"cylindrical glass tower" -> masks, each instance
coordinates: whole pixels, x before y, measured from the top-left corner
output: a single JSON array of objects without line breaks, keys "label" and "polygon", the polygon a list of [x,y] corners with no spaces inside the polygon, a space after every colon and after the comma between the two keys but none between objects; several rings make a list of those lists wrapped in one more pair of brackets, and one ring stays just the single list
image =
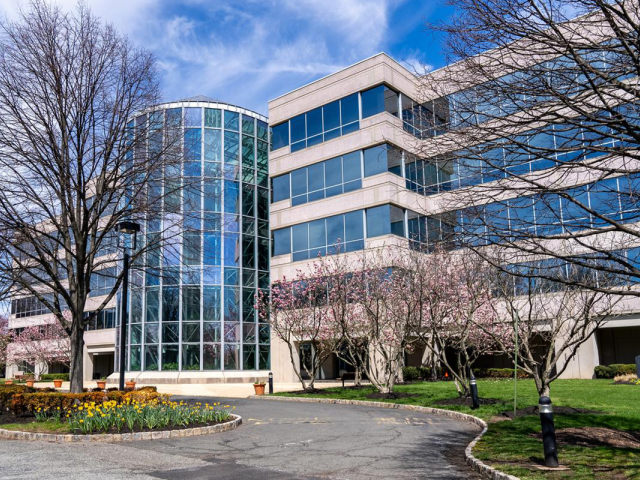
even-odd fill
[{"label": "cylindrical glass tower", "polygon": [[[270,368],[270,325],[261,322],[254,308],[257,289],[269,289],[269,252],[268,127],[266,118],[248,110],[203,97],[197,97],[163,105],[143,121],[178,125],[183,136],[182,165],[167,167],[154,188],[164,188],[162,215],[148,219],[143,232],[147,239],[154,235],[165,235],[178,216],[183,215],[181,234],[162,243],[163,253],[147,252],[143,274],[132,280],[129,311],[127,371],[214,371],[266,370]],[[150,126],[148,148],[152,148],[153,130]],[[171,187],[180,193],[169,194]]]}]

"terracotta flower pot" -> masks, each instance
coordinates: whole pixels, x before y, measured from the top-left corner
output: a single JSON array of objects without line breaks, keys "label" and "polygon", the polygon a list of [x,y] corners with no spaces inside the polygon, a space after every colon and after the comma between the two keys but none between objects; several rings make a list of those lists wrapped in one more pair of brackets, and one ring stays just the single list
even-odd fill
[{"label": "terracotta flower pot", "polygon": [[11,385],[13,384],[13,380],[5,380],[4,384],[7,385]]},{"label": "terracotta flower pot", "polygon": [[135,389],[136,383],[135,381],[128,381],[126,382],[125,383],[125,387],[128,389]]},{"label": "terracotta flower pot", "polygon": [[256,396],[257,395],[264,395],[265,393],[265,384],[254,384],[254,388]]},{"label": "terracotta flower pot", "polygon": [[35,382],[35,380],[31,379],[27,380],[26,381],[26,385],[29,387],[33,387]]},{"label": "terracotta flower pot", "polygon": [[97,383],[97,388],[101,389],[102,390],[106,389],[106,381],[99,380],[95,383]]},{"label": "terracotta flower pot", "polygon": [[54,386],[56,388],[61,388],[62,386],[63,381],[61,380],[53,380]]}]

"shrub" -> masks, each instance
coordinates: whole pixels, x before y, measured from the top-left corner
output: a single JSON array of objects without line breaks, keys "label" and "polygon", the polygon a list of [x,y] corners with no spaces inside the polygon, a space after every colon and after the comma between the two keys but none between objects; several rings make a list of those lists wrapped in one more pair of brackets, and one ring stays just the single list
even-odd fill
[{"label": "shrub", "polygon": [[[477,378],[513,378],[514,374],[514,370],[511,368],[478,368],[473,370],[474,376]],[[530,378],[530,375],[523,371],[519,369],[518,372],[518,378]]]},{"label": "shrub", "polygon": [[149,402],[155,400],[166,400],[169,395],[158,394],[154,387],[145,387],[139,390],[124,392],[117,391],[107,392],[86,392],[77,394],[38,390],[22,387],[26,390],[12,392],[8,397],[1,400],[5,402],[5,408],[16,414],[33,414],[38,411],[53,411],[70,409],[74,405],[94,402],[99,403],[107,401],[114,401],[119,404],[126,401]]},{"label": "shrub", "polygon": [[612,364],[607,366],[601,365],[595,367],[594,371],[596,378],[605,379],[612,379],[617,376],[635,374],[636,372],[636,364]]},{"label": "shrub", "polygon": [[57,373],[55,374],[44,374],[40,375],[40,381],[49,381],[58,380],[69,381],[69,374],[67,373]]},{"label": "shrub", "polygon": [[417,367],[411,366],[407,366],[402,369],[404,381],[407,382],[418,380],[420,376],[420,373]]},{"label": "shrub", "polygon": [[31,393],[36,391],[36,389],[32,387],[28,387],[24,385],[6,385],[2,384],[0,387],[0,409],[5,410],[9,410],[14,395],[27,393]]}]

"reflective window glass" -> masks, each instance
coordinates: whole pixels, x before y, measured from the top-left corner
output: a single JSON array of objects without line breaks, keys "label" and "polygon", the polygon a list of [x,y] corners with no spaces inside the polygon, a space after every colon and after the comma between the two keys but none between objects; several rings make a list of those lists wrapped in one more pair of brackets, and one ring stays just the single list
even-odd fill
[{"label": "reflective window glass", "polygon": [[239,115],[237,112],[233,112],[228,110],[224,110],[224,126],[225,130],[239,131]]},{"label": "reflective window glass", "polygon": [[307,137],[312,137],[321,133],[322,133],[322,108],[317,108],[306,113],[306,119]]},{"label": "reflective window glass", "polygon": [[202,108],[198,107],[188,107],[184,109],[184,123],[186,127],[198,127],[202,126]]},{"label": "reflective window glass", "polygon": [[290,175],[286,174],[272,179],[272,202],[276,202],[290,198]]},{"label": "reflective window glass", "polygon": [[379,207],[366,209],[367,233],[367,237],[370,238],[391,233],[390,228],[390,212],[389,205],[383,205]]},{"label": "reflective window glass", "polygon": [[205,127],[221,128],[221,113],[220,109],[205,108],[204,112],[205,122]]},{"label": "reflective window glass", "polygon": [[[340,101],[336,101],[325,105],[322,107],[323,113],[323,124],[325,132],[332,130],[340,126]],[[326,141],[326,135],[325,138]]]},{"label": "reflective window glass", "polygon": [[306,137],[305,115],[302,114],[295,117],[290,120],[291,143],[295,143],[299,141],[304,140]]},{"label": "reflective window glass", "polygon": [[291,253],[290,229],[288,228],[273,231],[273,256],[281,255]]},{"label": "reflective window glass", "polygon": [[272,127],[271,142],[272,140],[272,149],[275,150],[289,145],[289,122],[286,122],[279,125]]},{"label": "reflective window glass", "polygon": [[340,100],[341,110],[341,122],[343,126],[359,120],[359,109],[358,94],[356,93],[351,95]]}]

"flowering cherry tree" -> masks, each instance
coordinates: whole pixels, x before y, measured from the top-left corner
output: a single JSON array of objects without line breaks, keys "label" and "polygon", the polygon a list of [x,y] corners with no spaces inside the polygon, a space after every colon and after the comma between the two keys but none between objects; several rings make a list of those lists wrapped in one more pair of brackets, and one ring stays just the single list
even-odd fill
[{"label": "flowering cherry tree", "polygon": [[470,372],[478,358],[483,355],[500,353],[500,347],[511,345],[512,332],[509,323],[500,320],[494,307],[494,299],[488,279],[489,266],[473,253],[452,252],[437,248],[433,253],[426,254],[420,251],[413,251],[404,257],[410,272],[411,288],[407,289],[407,303],[413,302],[415,332],[450,373],[454,381],[459,395],[465,397],[470,395]]},{"label": "flowering cherry tree", "polygon": [[327,281],[322,278],[306,275],[299,271],[294,280],[285,280],[274,282],[271,288],[271,298],[261,292],[258,296],[257,305],[259,315],[270,323],[272,332],[287,345],[294,370],[304,390],[314,391],[314,383],[322,365],[334,351],[337,339],[327,316]]},{"label": "flowering cherry tree", "polygon": [[8,346],[11,340],[11,335],[8,328],[8,319],[6,316],[0,315],[0,374],[2,374],[7,363],[7,352]]},{"label": "flowering cherry tree", "polygon": [[43,325],[26,327],[18,334],[12,333],[11,343],[8,348],[8,363],[16,364],[23,361],[34,366],[34,374],[38,379],[50,364],[56,363],[69,366],[71,349],[69,336],[59,322],[53,321]]}]

